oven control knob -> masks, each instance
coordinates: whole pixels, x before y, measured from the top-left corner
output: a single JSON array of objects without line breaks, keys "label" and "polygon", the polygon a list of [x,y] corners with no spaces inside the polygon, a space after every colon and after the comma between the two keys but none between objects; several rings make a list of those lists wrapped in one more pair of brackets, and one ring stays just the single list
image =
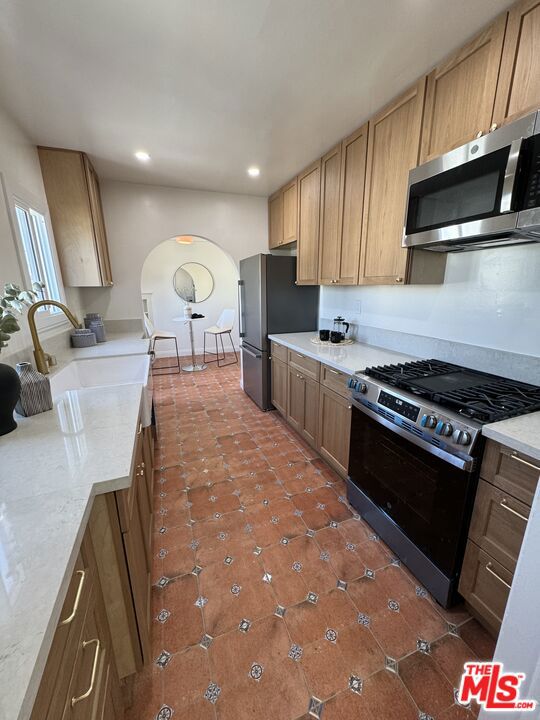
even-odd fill
[{"label": "oven control knob", "polygon": [[437,424],[437,420],[436,416],[432,415],[429,415],[425,414],[422,418],[420,423],[422,427],[430,428],[430,429],[434,428]]},{"label": "oven control knob", "polygon": [[455,430],[452,438],[455,443],[459,445],[470,445],[472,438],[470,433],[466,431],[462,430]]},{"label": "oven control knob", "polygon": [[452,435],[453,427],[450,423],[441,421],[437,422],[437,425],[435,429],[435,433],[439,435],[448,436]]},{"label": "oven control knob", "polygon": [[352,389],[353,391],[358,392],[363,394],[367,392],[367,387],[366,383],[354,378],[350,378],[348,382],[348,387]]}]

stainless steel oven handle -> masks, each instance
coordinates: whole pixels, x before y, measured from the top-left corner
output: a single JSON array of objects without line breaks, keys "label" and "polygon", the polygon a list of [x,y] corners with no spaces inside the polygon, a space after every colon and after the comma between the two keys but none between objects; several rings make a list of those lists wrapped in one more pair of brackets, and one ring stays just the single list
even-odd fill
[{"label": "stainless steel oven handle", "polygon": [[505,171],[500,207],[500,213],[510,212],[512,209],[512,201],[514,193],[516,174],[519,156],[523,140],[523,138],[519,138],[511,143],[510,148],[509,155]]},{"label": "stainless steel oven handle", "polygon": [[252,351],[248,350],[246,346],[242,344],[241,347],[242,351],[243,351],[249,355],[257,359],[259,359],[263,356],[262,355],[261,353],[253,353]]},{"label": "stainless steel oven handle", "polygon": [[245,337],[245,333],[243,329],[242,322],[242,316],[243,318],[242,309],[242,301],[241,288],[245,282],[242,280],[238,280],[238,301],[239,323],[239,337]]},{"label": "stainless steel oven handle", "polygon": [[402,428],[392,423],[353,399],[351,404],[356,408],[367,415],[374,420],[427,452],[452,465],[461,470],[469,472],[474,468],[474,459],[471,458],[466,460],[438,448],[432,445],[426,441],[413,435]]}]

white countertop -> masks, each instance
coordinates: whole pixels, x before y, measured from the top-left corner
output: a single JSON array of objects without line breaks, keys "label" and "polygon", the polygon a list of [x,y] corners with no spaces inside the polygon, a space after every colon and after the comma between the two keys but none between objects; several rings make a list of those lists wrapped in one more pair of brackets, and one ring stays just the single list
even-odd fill
[{"label": "white countertop", "polygon": [[[60,396],[51,411],[28,418],[17,417],[18,428],[0,440],[0,719],[27,720],[30,715],[90,512],[94,495],[129,487],[143,384],[122,385],[67,391]],[[146,352],[148,343],[131,337],[86,349],[70,351],[71,359]]]},{"label": "white countertop", "polygon": [[416,360],[419,358],[363,343],[356,342],[345,345],[320,345],[312,343],[311,339],[318,336],[318,331],[309,332],[268,335],[269,339],[288,347],[345,373],[352,374],[364,371],[367,367],[379,365],[392,364]]},{"label": "white countertop", "polygon": [[539,461],[540,461],[540,411],[483,426],[482,432],[485,436]]},{"label": "white countertop", "polygon": [[149,346],[149,339],[141,337],[143,333],[135,333],[108,334],[106,342],[97,344],[93,346],[85,348],[71,348],[66,350],[58,360],[64,362],[68,362],[72,360],[100,357],[143,354],[148,352]]}]

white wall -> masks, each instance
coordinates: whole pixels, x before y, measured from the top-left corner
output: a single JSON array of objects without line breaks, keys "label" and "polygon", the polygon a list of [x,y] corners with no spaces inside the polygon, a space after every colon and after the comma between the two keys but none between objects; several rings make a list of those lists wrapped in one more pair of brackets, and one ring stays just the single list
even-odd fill
[{"label": "white wall", "polygon": [[362,325],[409,333],[535,356],[540,355],[540,244],[524,246],[500,248],[448,255],[445,283],[437,286],[373,287],[324,287],[321,293],[320,322],[341,313],[348,320]]},{"label": "white wall", "polygon": [[[7,281],[22,285],[26,284],[22,274],[17,253],[16,238],[13,232],[8,204],[12,205],[14,193],[40,210],[47,212],[47,205],[39,161],[36,148],[6,112],[0,107],[0,172],[3,178],[6,194],[0,189],[0,290]],[[21,331],[13,335],[8,346],[0,354],[0,361],[9,362],[9,356],[22,351],[31,346],[31,340],[24,317],[21,322]],[[81,313],[79,290],[67,289],[66,294],[67,301],[77,315]],[[44,333],[44,338],[59,333],[58,329],[54,332]],[[68,322],[59,331],[65,332]]]},{"label": "white wall", "polygon": [[[238,271],[232,259],[217,246],[208,241],[196,241],[191,245],[180,245],[173,239],[163,242],[151,251],[142,267],[141,292],[151,294],[151,304],[155,327],[177,334],[180,354],[190,353],[189,332],[188,327],[183,323],[174,322],[173,318],[183,315],[185,304],[177,295],[173,286],[173,276],[177,268],[187,262],[196,262],[206,266],[214,278],[214,290],[208,299],[202,302],[192,304],[193,312],[205,315],[205,319],[198,320],[193,323],[195,350],[201,353],[203,345],[203,329],[215,324],[223,308],[236,308]],[[175,344],[162,341],[157,343],[156,354],[170,356]],[[235,346],[239,345],[238,324],[237,318],[232,336]],[[224,338],[225,350],[230,352],[230,343]],[[214,350],[215,346],[210,345],[210,350]]]},{"label": "white wall", "polygon": [[87,312],[101,312],[107,319],[137,318],[141,316],[141,274],[144,261],[151,250],[166,239],[179,235],[196,235],[210,240],[221,247],[237,263],[241,258],[261,252],[267,252],[267,198],[219,193],[184,190],[175,188],[110,181],[100,183],[115,286],[108,290],[83,289],[82,293]]}]

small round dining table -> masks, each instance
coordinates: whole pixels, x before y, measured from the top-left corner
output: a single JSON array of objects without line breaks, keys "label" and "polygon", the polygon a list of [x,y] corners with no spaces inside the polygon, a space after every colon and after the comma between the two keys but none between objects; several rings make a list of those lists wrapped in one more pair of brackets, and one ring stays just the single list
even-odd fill
[{"label": "small round dining table", "polygon": [[190,365],[182,366],[182,370],[186,372],[194,372],[206,370],[207,365],[203,363],[197,363],[196,360],[193,331],[193,322],[204,319],[206,318],[203,318],[174,317],[173,322],[182,322],[185,324],[189,325],[189,331],[192,363]]}]

